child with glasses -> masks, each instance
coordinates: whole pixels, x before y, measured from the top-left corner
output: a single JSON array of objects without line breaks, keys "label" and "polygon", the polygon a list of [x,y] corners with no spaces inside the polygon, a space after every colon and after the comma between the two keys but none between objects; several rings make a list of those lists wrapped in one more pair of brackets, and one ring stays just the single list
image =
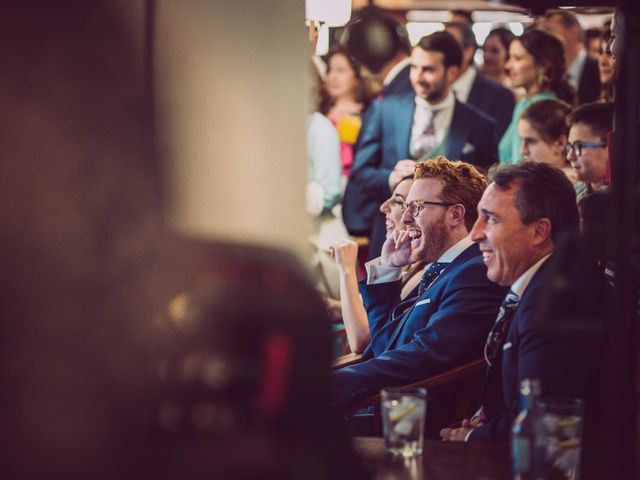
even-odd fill
[{"label": "child with glasses", "polygon": [[578,179],[582,184],[576,188],[577,197],[578,201],[594,191],[605,188],[605,180],[609,158],[607,146],[607,134],[613,129],[613,115],[614,109],[612,103],[589,103],[574,109],[567,119],[570,126],[568,141],[565,147],[565,152],[568,160],[575,171]]}]

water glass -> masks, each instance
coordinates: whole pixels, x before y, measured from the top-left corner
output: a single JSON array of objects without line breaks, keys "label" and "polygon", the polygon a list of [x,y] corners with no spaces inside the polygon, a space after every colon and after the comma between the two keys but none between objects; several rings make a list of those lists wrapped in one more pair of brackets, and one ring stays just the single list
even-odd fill
[{"label": "water glass", "polygon": [[571,480],[578,480],[581,455],[584,403],[581,399],[543,399],[539,405],[540,418],[546,451],[545,460],[545,478],[559,478]]},{"label": "water glass", "polygon": [[387,450],[394,455],[406,457],[414,457],[423,453],[424,426],[425,422],[427,390],[423,388],[408,391],[406,390],[389,388],[381,390],[381,404],[383,431]]}]

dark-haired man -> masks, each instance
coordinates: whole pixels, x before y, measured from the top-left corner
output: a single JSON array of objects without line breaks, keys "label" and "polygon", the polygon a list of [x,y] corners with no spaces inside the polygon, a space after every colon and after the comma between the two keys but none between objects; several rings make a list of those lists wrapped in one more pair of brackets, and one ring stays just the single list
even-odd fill
[{"label": "dark-haired man", "polygon": [[568,81],[576,90],[579,104],[596,101],[600,94],[600,84],[597,60],[590,57],[585,49],[583,40],[584,32],[575,15],[571,12],[564,10],[551,10],[545,14],[543,28],[557,35],[564,40],[565,48],[565,57]]},{"label": "dark-haired man", "polygon": [[[543,316],[546,324],[540,321],[546,288],[551,284],[557,263],[554,252],[563,238],[572,236],[578,231],[578,212],[572,185],[562,171],[544,163],[523,162],[499,170],[478,204],[479,216],[471,232],[471,237],[480,247],[489,279],[510,288],[485,344],[485,357],[488,367],[481,410],[473,419],[464,421],[461,428],[441,430],[441,438],[452,441],[508,440],[512,423],[519,410],[519,389],[522,379],[539,379],[544,396],[587,398],[588,409],[594,410],[589,380],[593,370],[597,342],[581,337],[569,328],[563,329],[559,309]],[[584,308],[598,310],[597,305],[605,305],[603,297],[592,296],[575,303],[567,302],[571,309]]]},{"label": "dark-haired man", "polygon": [[570,127],[566,149],[567,159],[576,172],[579,181],[576,185],[577,200],[579,201],[587,195],[603,187],[607,173],[609,157],[607,139],[607,134],[613,129],[613,122],[614,108],[612,103],[590,103],[578,107],[572,111],[568,118]]},{"label": "dark-haired man", "polygon": [[510,90],[499,84],[486,79],[479,74],[473,63],[474,56],[477,49],[477,45],[474,33],[469,25],[453,22],[446,25],[445,30],[453,35],[461,46],[463,54],[459,77],[454,83],[452,87],[458,101],[469,103],[495,120],[497,132],[497,139],[501,138],[511,121],[515,103],[514,95]]},{"label": "dark-haired man", "polygon": [[[437,32],[421,39],[412,52],[410,78],[414,90],[410,93],[391,95],[373,104],[371,113],[361,133],[353,167],[349,180],[366,200],[366,206],[361,204],[361,209],[376,208],[391,192],[400,179],[413,172],[416,163],[441,154],[451,159],[459,159],[486,169],[497,160],[495,124],[489,117],[472,107],[456,101],[450,87],[458,76],[462,57],[460,46],[452,36],[445,32]],[[379,255],[386,236],[383,215],[370,216],[374,218],[371,232],[370,259]]]}]

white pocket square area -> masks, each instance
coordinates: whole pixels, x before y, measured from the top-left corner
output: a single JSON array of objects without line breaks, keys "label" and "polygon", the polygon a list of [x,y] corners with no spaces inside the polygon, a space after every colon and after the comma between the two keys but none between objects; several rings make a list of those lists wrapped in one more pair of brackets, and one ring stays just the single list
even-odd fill
[{"label": "white pocket square area", "polygon": [[510,342],[508,342],[504,344],[502,348],[503,350],[504,351],[510,349],[512,347],[512,343]]},{"label": "white pocket square area", "polygon": [[431,303],[431,299],[430,298],[426,298],[428,299],[422,300],[417,302],[415,306],[417,307],[418,306]]},{"label": "white pocket square area", "polygon": [[475,151],[475,146],[470,143],[467,142],[463,147],[462,151],[460,152],[463,154],[467,154],[471,153]]}]

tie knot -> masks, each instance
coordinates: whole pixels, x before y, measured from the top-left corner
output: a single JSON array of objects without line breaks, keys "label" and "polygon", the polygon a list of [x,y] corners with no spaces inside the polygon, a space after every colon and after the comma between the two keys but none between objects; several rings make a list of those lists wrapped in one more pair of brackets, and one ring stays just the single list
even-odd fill
[{"label": "tie knot", "polygon": [[425,291],[448,264],[449,263],[443,262],[433,262],[427,269],[424,274],[421,280],[419,287],[419,296]]},{"label": "tie knot", "polygon": [[502,306],[506,308],[512,308],[517,307],[520,301],[520,297],[512,291],[510,289],[502,303]]}]

